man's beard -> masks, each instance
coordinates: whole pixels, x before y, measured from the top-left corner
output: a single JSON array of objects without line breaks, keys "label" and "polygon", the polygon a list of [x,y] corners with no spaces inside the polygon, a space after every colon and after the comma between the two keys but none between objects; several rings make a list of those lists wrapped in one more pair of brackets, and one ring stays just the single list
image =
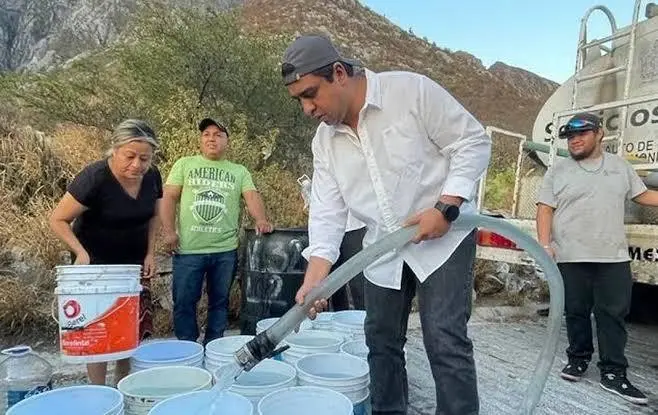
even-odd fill
[{"label": "man's beard", "polygon": [[570,154],[573,159],[577,161],[580,161],[585,159],[592,155],[595,149],[590,149],[592,150],[582,152],[578,154],[574,154],[573,152],[569,151]]}]

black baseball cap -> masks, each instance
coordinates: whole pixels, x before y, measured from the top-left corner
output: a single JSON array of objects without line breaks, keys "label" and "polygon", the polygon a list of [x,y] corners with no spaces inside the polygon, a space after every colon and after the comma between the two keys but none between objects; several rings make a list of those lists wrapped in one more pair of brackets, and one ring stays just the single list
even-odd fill
[{"label": "black baseball cap", "polygon": [[559,129],[559,138],[569,138],[579,133],[590,131],[598,131],[602,126],[602,119],[596,115],[588,112],[585,112],[576,114],[570,118],[568,122]]},{"label": "black baseball cap", "polygon": [[282,67],[282,75],[285,85],[288,85],[295,82],[304,76],[316,70],[336,62],[340,62],[354,66],[361,66],[360,61],[342,56],[336,48],[328,38],[320,35],[304,35],[299,37],[288,47],[284,53]]},{"label": "black baseball cap", "polygon": [[205,118],[199,122],[199,131],[204,132],[209,126],[213,125],[215,126],[225,133],[227,133],[226,134],[228,138],[229,134],[227,128],[222,124],[210,118]]}]

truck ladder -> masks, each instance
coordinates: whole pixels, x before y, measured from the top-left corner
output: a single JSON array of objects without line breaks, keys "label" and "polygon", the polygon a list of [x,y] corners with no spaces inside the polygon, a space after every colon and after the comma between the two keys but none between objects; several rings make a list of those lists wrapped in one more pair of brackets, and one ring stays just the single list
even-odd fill
[{"label": "truck ladder", "polygon": [[[585,108],[578,104],[578,88],[581,83],[613,74],[624,72],[625,81],[623,95],[621,100],[610,103],[611,105],[603,107],[596,105],[602,109],[615,108],[621,108],[620,121],[618,133],[604,137],[603,142],[618,141],[617,154],[623,157],[623,138],[627,123],[629,102],[619,105],[617,103],[627,101],[629,97],[635,50],[637,24],[638,24],[642,0],[636,0],[631,25],[626,29],[618,30],[615,19],[612,13],[607,7],[600,5],[595,6],[589,9],[581,20],[580,36],[577,51],[576,65],[572,96],[572,110],[585,110]],[[586,75],[579,75],[585,64],[585,58],[588,49],[599,46],[610,54],[613,50],[603,47],[604,43],[622,38],[629,36],[629,48],[626,62],[622,65],[602,71]],[[611,28],[611,35],[604,38],[587,42],[587,23],[592,13],[598,9],[608,17]],[[553,164],[556,153],[554,148],[559,128],[559,117],[556,112],[553,119],[554,128],[552,133],[551,142],[552,149],[549,158],[549,165]],[[587,110],[592,111],[593,106]],[[574,114],[580,111],[570,112]]]}]

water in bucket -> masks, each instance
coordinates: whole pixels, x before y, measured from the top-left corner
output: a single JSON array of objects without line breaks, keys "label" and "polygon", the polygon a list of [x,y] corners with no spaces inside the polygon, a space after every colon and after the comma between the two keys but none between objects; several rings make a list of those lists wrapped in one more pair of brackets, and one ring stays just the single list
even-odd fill
[{"label": "water in bucket", "polygon": [[313,330],[305,330],[298,333],[289,335],[283,342],[291,347],[282,352],[283,361],[294,365],[297,360],[304,356],[317,353],[328,353],[339,352],[340,347],[343,342],[343,338],[339,334],[327,331]]},{"label": "water in bucket", "polygon": [[312,328],[318,330],[332,330],[332,321],[334,312],[326,311],[322,312],[317,314],[316,318],[312,322]]},{"label": "water in bucket", "polygon": [[344,395],[330,389],[320,387],[306,386],[298,386],[272,392],[262,398],[258,405],[258,415],[353,415],[353,406],[351,401]]},{"label": "water in bucket", "polygon": [[[248,372],[241,374],[230,388],[229,391],[239,394],[251,400],[255,406],[261,398],[270,392],[296,385],[297,379],[297,373],[294,367],[286,363],[271,359],[264,359]],[[221,367],[215,371],[215,379],[227,371],[225,367]]]},{"label": "water in bucket", "polygon": [[124,407],[122,394],[115,389],[107,386],[85,385],[62,388],[36,395],[22,401],[10,408],[6,415],[38,415],[42,414],[53,415],[71,415],[75,414],[96,415],[122,415]]},{"label": "water in bucket", "polygon": [[254,412],[254,405],[247,399],[233,392],[227,392],[220,397],[215,408],[211,408],[212,402],[216,398],[211,391],[199,391],[179,395],[167,399],[159,403],[151,409],[148,415],[179,415],[183,414],[200,415],[252,415]]},{"label": "water in bucket", "polygon": [[131,358],[131,373],[154,367],[175,366],[186,366],[201,367],[203,364],[204,350],[203,346],[195,342],[182,340],[160,340],[145,343],[138,347],[136,351]]},{"label": "water in bucket", "polygon": [[362,359],[367,361],[369,350],[365,340],[353,340],[346,342],[340,347],[340,351],[347,354],[358,357]]},{"label": "water in bucket", "polygon": [[179,394],[201,390],[209,390],[212,386],[212,376],[208,372],[201,368],[186,366],[168,366],[145,369],[131,374],[124,378],[118,383],[117,388],[124,396],[125,410],[125,415],[146,415],[150,409],[158,403],[168,398]]},{"label": "water in bucket", "polygon": [[335,312],[332,317],[332,330],[339,333],[343,334],[347,340],[351,339],[355,340],[360,339],[365,339],[364,324],[365,322],[366,312],[362,310],[345,310],[343,311]]}]

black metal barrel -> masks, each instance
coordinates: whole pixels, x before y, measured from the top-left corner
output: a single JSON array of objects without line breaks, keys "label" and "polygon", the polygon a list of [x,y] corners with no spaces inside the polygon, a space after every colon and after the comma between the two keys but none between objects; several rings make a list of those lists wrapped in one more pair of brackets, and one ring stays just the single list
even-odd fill
[{"label": "black metal barrel", "polygon": [[276,229],[270,234],[257,235],[254,229],[245,229],[245,240],[243,244],[244,266],[241,283],[241,305],[240,316],[241,334],[255,334],[256,323],[262,319],[272,317],[280,317],[295,304],[295,295],[302,284],[307,263],[300,253],[308,246],[308,233],[306,228],[290,228],[288,229]]}]

